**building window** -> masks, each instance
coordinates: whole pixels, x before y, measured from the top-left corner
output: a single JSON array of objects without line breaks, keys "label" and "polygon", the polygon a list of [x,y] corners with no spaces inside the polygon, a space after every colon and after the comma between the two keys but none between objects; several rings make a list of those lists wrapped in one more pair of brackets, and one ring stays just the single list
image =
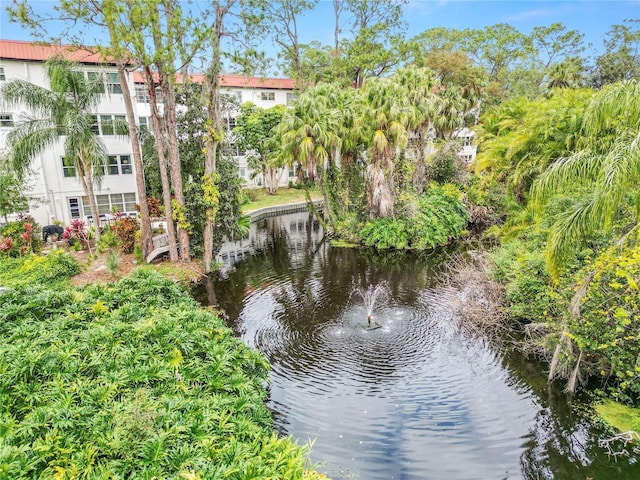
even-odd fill
[{"label": "building window", "polygon": [[239,170],[239,174],[240,178],[246,179],[246,169],[244,167],[240,167]]},{"label": "building window", "polygon": [[242,91],[236,90],[238,91],[233,91],[233,96],[234,96],[238,103],[242,104]]},{"label": "building window", "polygon": [[108,162],[106,166],[105,173],[109,175],[128,174],[132,174],[132,168],[131,157],[128,155],[108,155]]},{"label": "building window", "polygon": [[229,142],[223,142],[221,146],[221,154],[225,156],[238,156],[242,155],[236,143]]},{"label": "building window", "polygon": [[290,179],[295,177],[297,164],[295,161],[293,164],[288,167],[288,176]]},{"label": "building window", "polygon": [[128,123],[126,119],[126,116],[122,115],[114,115],[113,120],[114,118],[114,134],[119,135],[124,135],[128,134]]},{"label": "building window", "polygon": [[[112,94],[122,94],[122,88],[118,78],[118,73],[109,72],[103,75],[101,72],[91,71],[86,72],[88,81],[92,82],[102,80],[102,88],[99,88],[100,93],[105,93],[105,91]],[[106,91],[105,88],[105,83],[106,85]]]},{"label": "building window", "polygon": [[108,156],[107,174],[112,175],[118,175],[119,173],[118,157],[116,156]]},{"label": "building window", "polygon": [[4,67],[0,66],[0,81],[2,81],[6,80],[5,74]]},{"label": "building window", "polygon": [[109,196],[110,202],[111,213],[112,212],[125,212],[124,205],[121,194],[112,194]]},{"label": "building window", "polygon": [[132,168],[131,157],[128,155],[121,155],[120,158],[120,163],[121,173],[124,174],[132,174]]},{"label": "building window", "polygon": [[287,92],[286,95],[286,105],[291,105],[298,97],[298,95],[292,92]]},{"label": "building window", "polygon": [[113,117],[110,115],[101,115],[100,117],[100,121],[101,131],[102,135],[112,135],[114,134],[114,130]]},{"label": "building window", "polygon": [[122,87],[118,78],[118,73],[107,73],[106,76],[107,91],[112,94],[122,94]]},{"label": "building window", "polygon": [[[96,201],[98,208],[99,215],[105,215],[114,212],[136,212],[136,197],[135,193],[118,193],[114,194],[96,195]],[[91,216],[89,198],[85,196],[82,199],[82,209],[85,216]],[[78,213],[80,209],[80,206],[78,206]]]},{"label": "building window", "polygon": [[12,114],[0,114],[0,127],[13,127],[14,125],[13,118]]},{"label": "building window", "polygon": [[97,90],[101,93],[105,93],[104,84],[101,73],[93,71],[88,71],[90,72],[86,72],[87,76],[87,80],[90,82],[98,82],[101,86]]},{"label": "building window", "polygon": [[77,198],[68,198],[68,203],[71,216],[72,219],[75,219],[80,218],[80,208],[79,199]]},{"label": "building window", "polygon": [[62,161],[63,175],[65,177],[75,177],[76,175],[76,169],[72,162],[64,157],[62,157]]},{"label": "building window", "polygon": [[129,212],[133,212],[136,211],[136,197],[135,193],[124,193],[122,194],[124,202],[125,210],[125,211]]},{"label": "building window", "polygon": [[226,117],[224,120],[228,131],[232,131],[236,126],[236,119],[233,117]]},{"label": "building window", "polygon": [[275,92],[261,92],[261,100],[264,101],[274,101],[275,99]]},{"label": "building window", "polygon": [[140,128],[144,128],[150,131],[150,118],[148,117],[139,117],[139,124]]},{"label": "building window", "polygon": [[111,212],[110,195],[105,194],[103,195],[96,195],[96,201],[98,209],[98,213],[102,215],[106,214]]},{"label": "building window", "polygon": [[472,136],[464,136],[466,137],[462,137],[462,145],[465,146],[471,146],[472,142]]},{"label": "building window", "polygon": [[109,136],[114,135],[125,135],[127,126],[126,117],[123,115],[101,115],[99,116],[92,116],[93,122],[91,129],[94,134]]},{"label": "building window", "polygon": [[91,115],[92,124],[91,127],[91,132],[96,135],[99,135],[100,133],[99,125],[98,121],[98,117],[95,115]]},{"label": "building window", "polygon": [[146,104],[150,103],[150,99],[148,91],[146,87],[147,86],[143,86],[137,85],[135,87],[136,98],[136,102],[139,103],[144,103]]}]

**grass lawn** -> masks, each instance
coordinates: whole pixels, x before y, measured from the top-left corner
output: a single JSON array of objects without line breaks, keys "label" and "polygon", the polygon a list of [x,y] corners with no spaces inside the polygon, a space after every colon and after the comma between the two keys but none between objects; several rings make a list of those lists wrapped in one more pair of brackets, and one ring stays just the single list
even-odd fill
[{"label": "grass lawn", "polygon": [[[264,189],[256,190],[258,195],[256,200],[242,206],[242,212],[245,214],[255,210],[267,207],[303,202],[305,201],[304,190],[292,188],[279,188],[277,195],[270,195],[266,194]],[[317,191],[311,191],[310,193],[312,200],[321,199],[322,197],[321,193]]]}]

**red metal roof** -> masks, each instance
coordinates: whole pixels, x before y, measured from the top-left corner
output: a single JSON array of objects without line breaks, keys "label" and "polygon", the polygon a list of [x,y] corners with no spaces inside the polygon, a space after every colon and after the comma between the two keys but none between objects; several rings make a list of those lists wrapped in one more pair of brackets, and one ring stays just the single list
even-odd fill
[{"label": "red metal roof", "polygon": [[93,64],[114,64],[113,59],[104,59],[97,53],[67,45],[42,44],[24,41],[8,40],[0,40],[0,58],[7,59],[35,61],[44,61],[61,54],[67,59],[75,62]]},{"label": "red metal roof", "polygon": [[[7,40],[0,40],[0,58],[7,59],[33,61],[45,61],[59,54],[72,61],[88,64],[114,64],[113,59],[103,59],[99,54],[67,45],[42,44],[25,41]],[[295,80],[288,78],[272,78],[250,77],[235,75],[219,75],[220,85],[224,87],[235,87],[265,89],[287,89],[291,90],[295,88]],[[193,74],[189,76],[192,82],[204,83],[205,74]],[[135,83],[145,83],[142,74],[138,71],[133,71],[133,78]],[[182,76],[177,74],[176,78],[179,83],[183,82]]]},{"label": "red metal roof", "polygon": [[[295,80],[288,78],[272,78],[250,77],[223,74],[219,76],[220,83],[221,87],[251,88],[262,89],[287,89],[291,90],[295,88]],[[201,83],[205,82],[205,75],[201,74],[192,74],[188,76],[192,82]],[[133,74],[133,79],[135,83],[144,83],[142,72],[136,71]],[[175,80],[179,83],[183,83],[183,76],[177,75]]]}]

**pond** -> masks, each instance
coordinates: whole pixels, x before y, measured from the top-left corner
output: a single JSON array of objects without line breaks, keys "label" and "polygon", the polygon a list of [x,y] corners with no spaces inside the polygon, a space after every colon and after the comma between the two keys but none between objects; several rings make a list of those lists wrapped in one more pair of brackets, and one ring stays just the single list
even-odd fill
[{"label": "pond", "polygon": [[[489,343],[460,329],[448,293],[438,285],[448,257],[447,252],[424,255],[374,253],[370,251],[332,247],[322,234],[321,228],[305,212],[266,219],[253,226],[249,239],[224,245],[217,259],[226,266],[214,277],[203,282],[192,292],[201,303],[219,306],[226,313],[228,325],[249,345],[262,351],[271,364],[269,404],[279,434],[290,435],[302,444],[312,441],[311,458],[332,479],[587,479],[640,479],[640,464],[636,458],[610,458],[597,444],[603,433],[591,424],[588,409],[576,399],[572,403],[559,387],[546,385],[545,365],[514,353],[500,353]],[[373,305],[372,318],[378,328],[369,329],[364,299],[353,291],[384,284],[388,291],[388,298]]]}]

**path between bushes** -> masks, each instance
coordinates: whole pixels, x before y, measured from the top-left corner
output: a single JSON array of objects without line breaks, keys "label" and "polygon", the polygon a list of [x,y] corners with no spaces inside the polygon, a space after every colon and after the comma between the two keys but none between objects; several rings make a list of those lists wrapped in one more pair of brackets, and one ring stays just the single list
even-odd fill
[{"label": "path between bushes", "polygon": [[[88,251],[73,251],[69,250],[69,253],[83,266],[83,271],[70,279],[72,284],[78,286],[101,283],[112,283],[130,274],[133,270],[142,265],[136,262],[133,254],[119,254],[120,263],[115,275],[110,272],[107,266],[108,253],[97,254],[97,257],[91,258]],[[182,262],[174,263],[166,261],[159,262],[148,265],[144,263],[143,268],[151,268],[159,271],[164,275],[182,283],[192,283],[197,281],[204,276],[204,269],[202,265],[199,261],[195,260],[189,263]]]}]

